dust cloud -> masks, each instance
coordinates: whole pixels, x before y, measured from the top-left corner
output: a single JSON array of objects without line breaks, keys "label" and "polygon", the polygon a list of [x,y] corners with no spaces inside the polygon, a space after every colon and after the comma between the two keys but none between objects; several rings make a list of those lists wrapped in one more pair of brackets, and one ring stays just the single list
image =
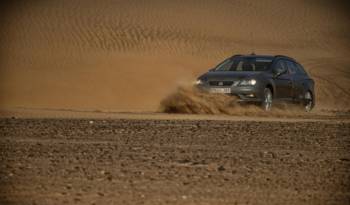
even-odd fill
[{"label": "dust cloud", "polygon": [[261,116],[265,117],[269,116],[274,117],[299,117],[308,116],[309,114],[304,112],[302,106],[298,104],[288,105],[284,103],[275,103],[271,111],[267,112],[261,108],[259,103],[251,104],[253,103],[241,103],[237,97],[223,94],[217,94],[209,93],[199,89],[194,86],[190,86],[179,86],[174,92],[170,94],[161,101],[159,109],[160,112],[171,113],[194,114],[219,114],[241,116]]}]

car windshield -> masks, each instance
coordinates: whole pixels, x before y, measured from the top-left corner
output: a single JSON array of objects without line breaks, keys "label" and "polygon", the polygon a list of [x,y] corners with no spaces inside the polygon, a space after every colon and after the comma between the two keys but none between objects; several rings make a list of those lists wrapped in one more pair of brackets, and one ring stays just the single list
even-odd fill
[{"label": "car windshield", "polygon": [[215,71],[238,71],[243,72],[241,71],[259,72],[268,70],[270,65],[272,61],[273,60],[269,58],[257,57],[236,57],[234,58],[230,58],[224,61],[215,68]]}]

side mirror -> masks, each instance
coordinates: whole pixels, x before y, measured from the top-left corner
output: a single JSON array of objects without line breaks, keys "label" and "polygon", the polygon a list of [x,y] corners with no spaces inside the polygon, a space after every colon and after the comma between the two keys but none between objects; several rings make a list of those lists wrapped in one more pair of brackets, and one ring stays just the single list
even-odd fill
[{"label": "side mirror", "polygon": [[208,72],[212,72],[215,71],[215,68],[211,68],[211,70],[210,68]]}]

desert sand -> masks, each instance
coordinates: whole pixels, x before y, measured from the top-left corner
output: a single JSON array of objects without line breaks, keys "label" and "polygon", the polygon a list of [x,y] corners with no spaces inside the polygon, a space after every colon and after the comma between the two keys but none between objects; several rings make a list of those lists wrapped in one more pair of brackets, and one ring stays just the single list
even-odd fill
[{"label": "desert sand", "polygon": [[1,59],[0,70],[0,108],[40,108],[115,111],[157,111],[161,100],[172,92],[180,85],[191,83],[200,74],[213,67],[227,57],[237,53],[246,54],[253,52],[257,54],[282,54],[291,56],[301,62],[316,81],[317,109],[349,110],[350,88],[349,32],[347,6],[341,1],[272,1],[229,1],[225,0],[211,1],[207,0],[171,1],[150,0],[146,1],[129,0],[125,1],[89,1],[85,0],[63,1],[48,1],[13,3],[3,8],[7,12],[2,12],[0,37],[1,41],[0,50]]},{"label": "desert sand", "polygon": [[349,143],[350,122],[313,121],[305,122],[232,121],[224,120],[216,121],[208,120],[104,119],[0,119],[0,158],[1,162],[0,177],[0,204],[7,204],[144,204],[266,204],[347,204],[350,198],[349,169],[350,164]]}]

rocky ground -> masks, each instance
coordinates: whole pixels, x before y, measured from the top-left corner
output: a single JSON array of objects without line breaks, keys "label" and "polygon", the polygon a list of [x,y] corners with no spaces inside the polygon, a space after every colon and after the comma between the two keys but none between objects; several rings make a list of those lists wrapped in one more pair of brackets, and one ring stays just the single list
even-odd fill
[{"label": "rocky ground", "polygon": [[159,120],[115,119],[106,120],[100,119],[16,119],[2,118],[0,124],[0,204],[179,204],[350,204],[350,122],[344,121],[282,122],[262,121]]}]

